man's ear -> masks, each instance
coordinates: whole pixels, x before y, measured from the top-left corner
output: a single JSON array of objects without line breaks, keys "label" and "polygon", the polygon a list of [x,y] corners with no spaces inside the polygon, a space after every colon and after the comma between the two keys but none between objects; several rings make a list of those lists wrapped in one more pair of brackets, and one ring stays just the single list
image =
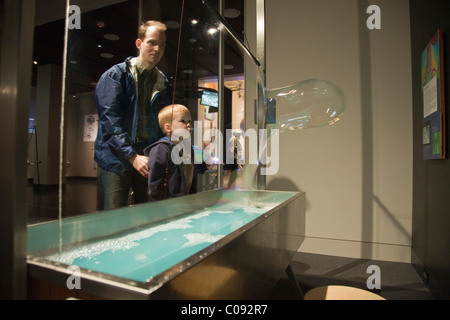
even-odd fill
[{"label": "man's ear", "polygon": [[137,38],[135,44],[136,42],[136,46],[140,51],[141,43],[142,45],[142,40],[139,38]]}]

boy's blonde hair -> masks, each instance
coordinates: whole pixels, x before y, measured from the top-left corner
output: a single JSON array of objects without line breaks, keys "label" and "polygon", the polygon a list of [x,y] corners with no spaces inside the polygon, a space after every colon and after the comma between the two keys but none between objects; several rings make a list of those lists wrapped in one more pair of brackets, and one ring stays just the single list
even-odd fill
[{"label": "boy's blonde hair", "polygon": [[177,113],[182,113],[186,112],[189,113],[189,109],[183,105],[179,104],[171,104],[161,109],[158,115],[158,119],[161,130],[166,134],[165,128],[165,124],[167,123],[171,124],[173,116]]}]

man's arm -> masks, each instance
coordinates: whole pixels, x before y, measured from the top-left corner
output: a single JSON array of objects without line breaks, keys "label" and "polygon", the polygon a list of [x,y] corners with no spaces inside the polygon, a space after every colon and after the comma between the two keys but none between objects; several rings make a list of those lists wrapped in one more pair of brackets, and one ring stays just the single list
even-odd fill
[{"label": "man's arm", "polygon": [[130,134],[124,127],[124,123],[125,111],[128,106],[122,105],[124,92],[120,80],[120,71],[116,66],[116,69],[112,69],[102,75],[96,89],[96,99],[102,130],[102,140],[107,143],[116,157],[123,161],[129,160],[135,156],[136,152],[132,146]]}]

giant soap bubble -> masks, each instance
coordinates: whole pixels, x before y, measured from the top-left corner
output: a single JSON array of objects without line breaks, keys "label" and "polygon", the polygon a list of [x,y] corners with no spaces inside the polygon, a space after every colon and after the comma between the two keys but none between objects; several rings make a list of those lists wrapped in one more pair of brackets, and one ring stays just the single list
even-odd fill
[{"label": "giant soap bubble", "polygon": [[[275,162],[279,160],[278,150],[274,150],[273,137],[277,137],[276,142],[278,146],[278,139],[286,132],[328,126],[335,124],[342,116],[345,110],[345,97],[340,88],[333,83],[329,81],[318,79],[310,79],[280,88],[270,89],[264,89],[260,81],[259,85],[260,93],[259,98],[264,100],[258,103],[260,119],[265,125],[267,129],[267,137],[263,137],[259,142],[258,151],[259,156],[256,171],[253,177],[253,181],[252,190],[258,190],[264,187],[261,176],[268,174],[266,156],[271,145],[271,162],[269,167],[273,166]],[[259,197],[254,195],[248,198],[250,205],[258,207],[260,204]],[[275,113],[271,109],[275,105]]]},{"label": "giant soap bubble", "polygon": [[276,102],[276,122],[272,124],[266,126],[271,129],[278,129],[280,132],[332,125],[338,121],[343,114],[345,109],[345,100],[344,95],[340,89],[336,85],[329,81],[318,79],[310,79],[287,86],[279,88],[265,90],[265,105],[267,106],[271,104],[274,99]]}]

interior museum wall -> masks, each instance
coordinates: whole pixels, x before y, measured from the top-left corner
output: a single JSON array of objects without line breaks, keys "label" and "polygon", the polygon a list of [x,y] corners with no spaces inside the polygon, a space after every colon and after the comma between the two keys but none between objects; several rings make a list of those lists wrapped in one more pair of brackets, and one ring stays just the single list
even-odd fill
[{"label": "interior museum wall", "polygon": [[85,141],[84,137],[85,119],[85,115],[97,114],[94,92],[90,92],[88,93],[78,94],[75,96],[69,95],[66,97],[65,118],[65,128],[67,133],[65,146],[66,150],[66,168],[65,177],[73,177],[96,178],[97,174],[96,167],[94,160],[94,141]]},{"label": "interior museum wall", "polygon": [[[450,170],[449,147],[450,143],[449,118],[449,112],[450,72],[450,22],[448,18],[450,10],[450,2],[446,0],[433,0],[431,7],[429,1],[421,0],[413,0],[411,4],[412,66],[414,116],[414,173],[413,204],[413,236],[412,240],[413,256],[413,263],[419,265],[418,271],[422,273],[427,272],[431,275],[430,280],[430,287],[436,296],[446,299],[450,298],[450,258],[448,246],[450,242],[450,217],[449,213],[450,201]],[[421,70],[420,65],[421,55],[431,38],[439,28],[443,30],[444,40],[444,63],[446,102],[446,137],[447,159],[441,160],[423,160],[422,153],[422,125],[423,109],[421,83]]]},{"label": "interior museum wall", "polygon": [[[306,239],[299,251],[351,257],[411,262],[412,188],[412,104],[410,54],[409,5],[407,0],[388,1],[330,0],[266,0],[266,30],[267,88],[280,87],[311,78],[318,78],[332,81],[342,89],[347,99],[347,109],[342,119],[333,126],[283,133],[280,137],[280,168],[278,174],[267,178],[267,189],[305,191],[307,200]],[[381,30],[369,30],[365,24],[369,16],[366,11],[370,4],[378,5],[381,10]]]}]

